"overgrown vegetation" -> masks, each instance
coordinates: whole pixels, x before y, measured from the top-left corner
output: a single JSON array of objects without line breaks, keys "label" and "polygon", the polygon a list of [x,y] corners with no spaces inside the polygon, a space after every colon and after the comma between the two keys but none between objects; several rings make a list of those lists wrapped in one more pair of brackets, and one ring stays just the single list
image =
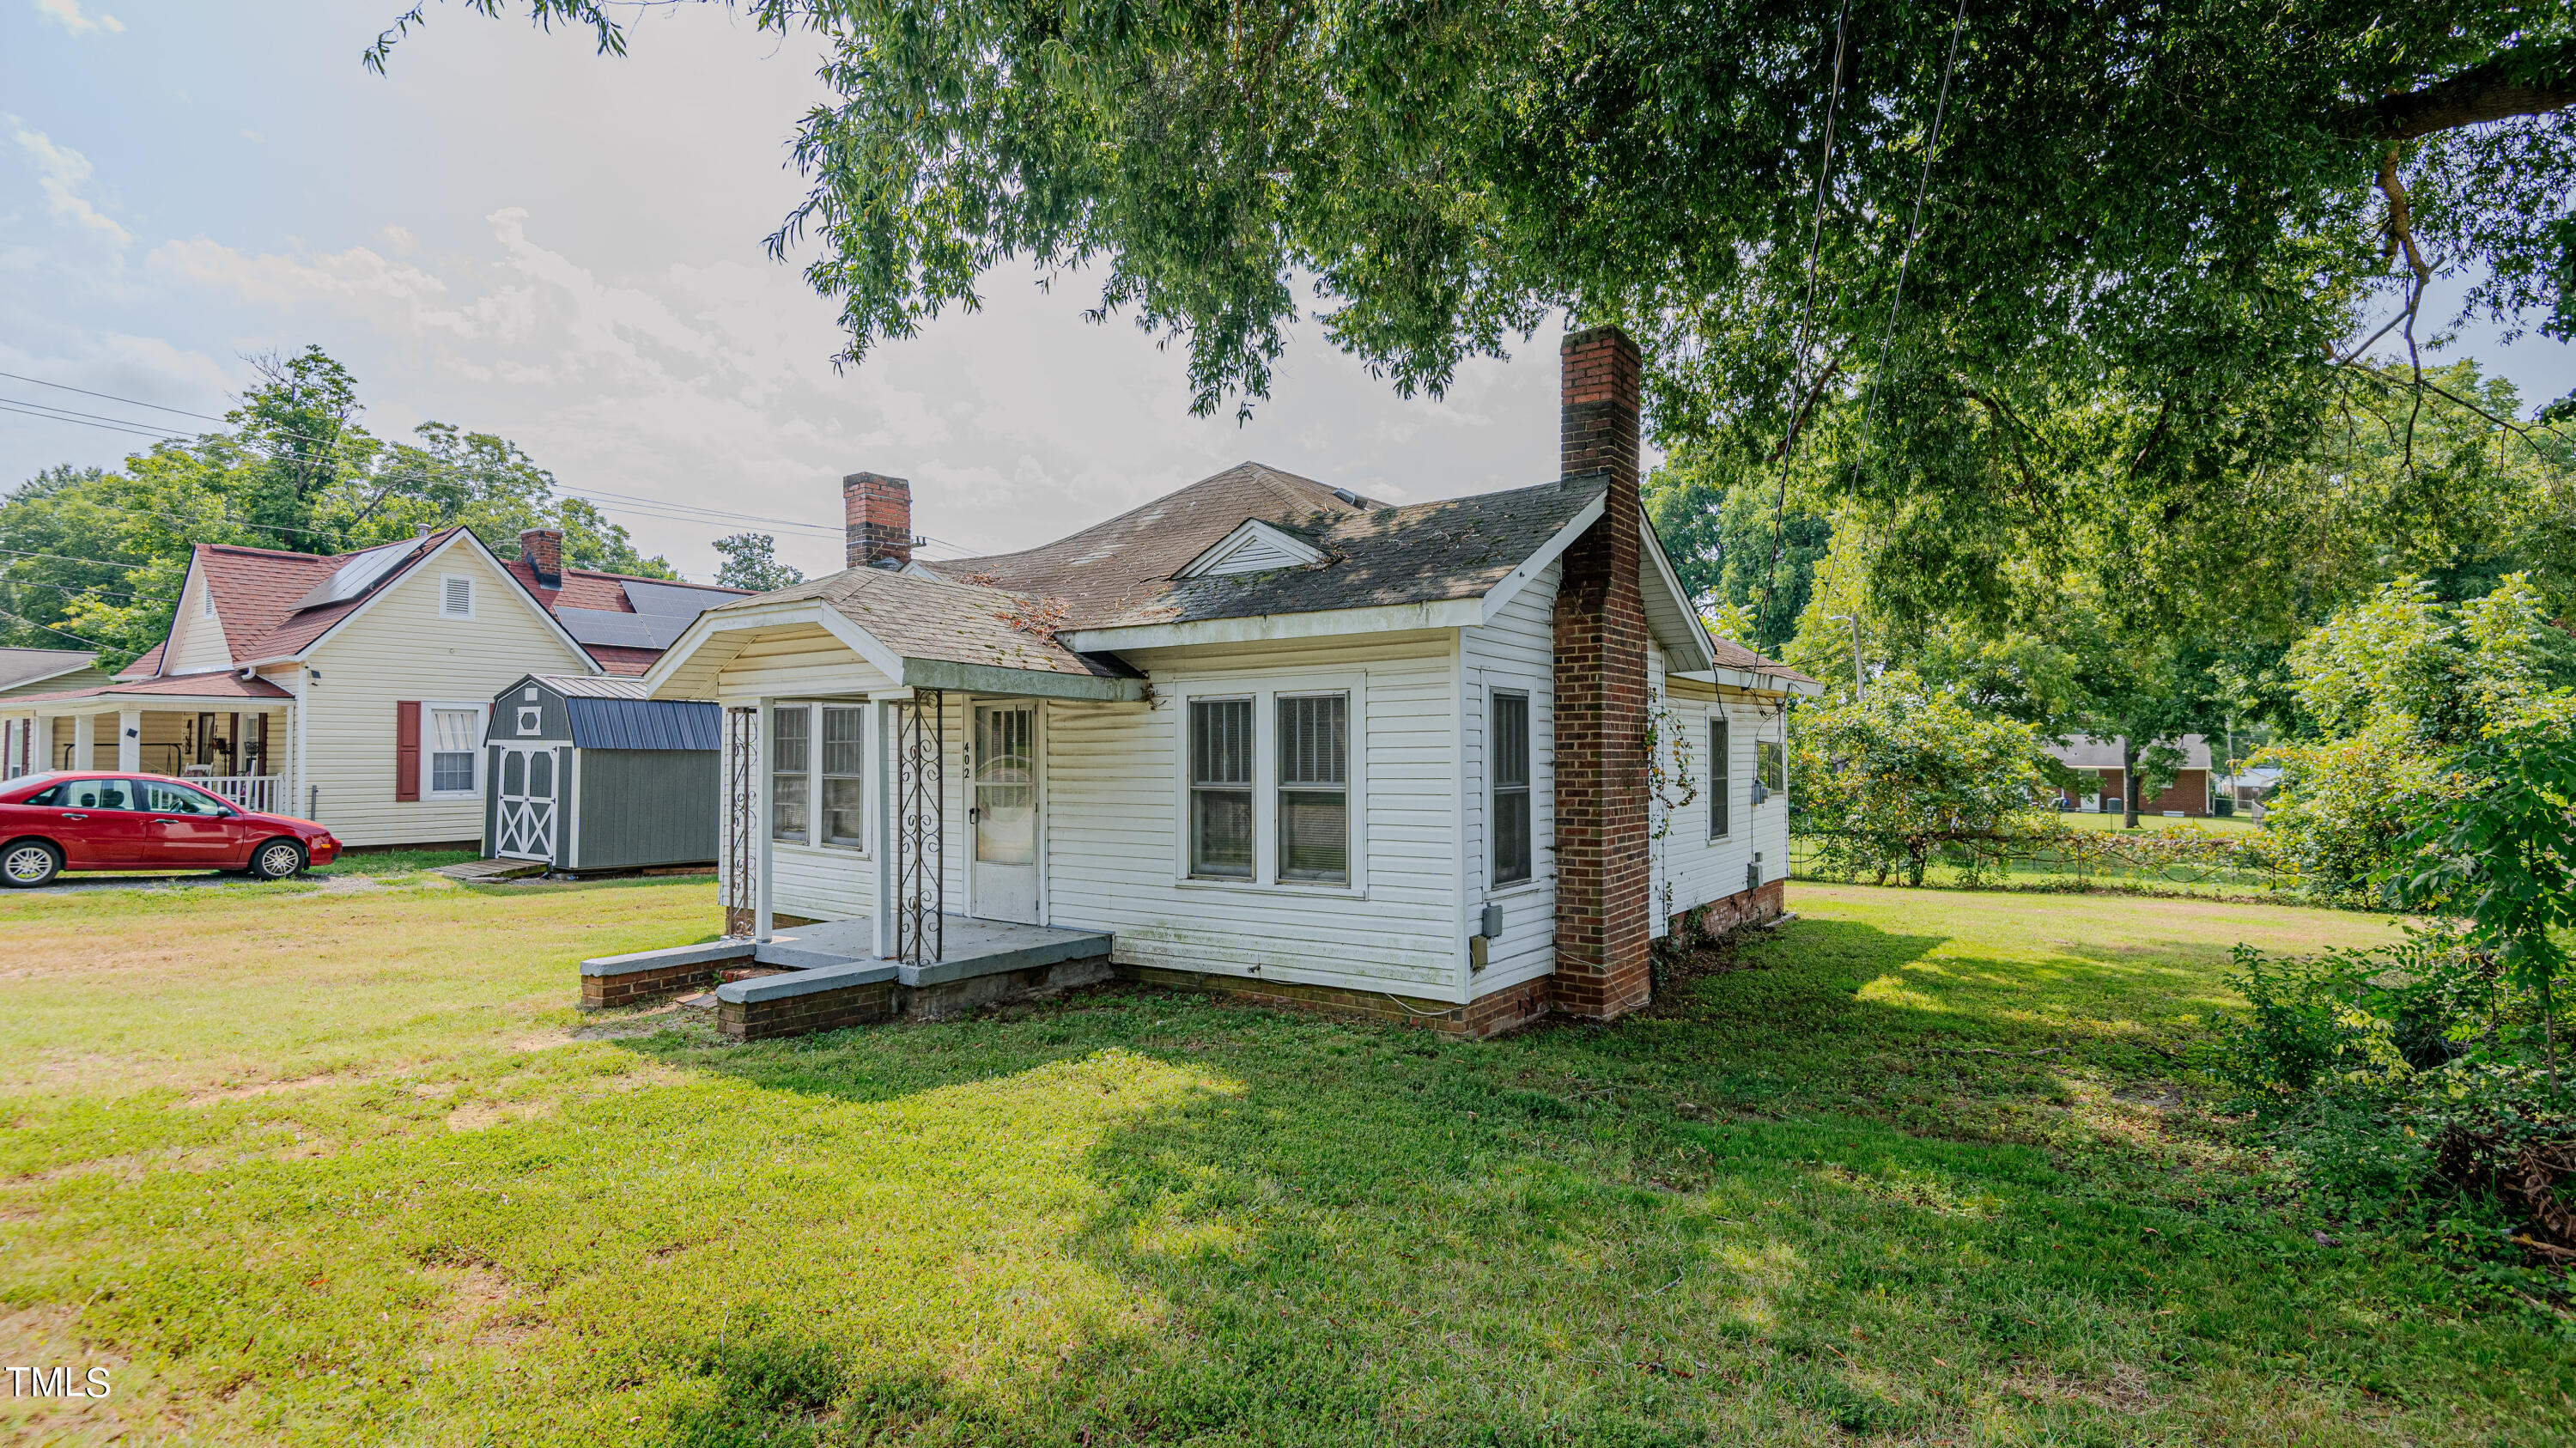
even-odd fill
[{"label": "overgrown vegetation", "polygon": [[2384,917],[2233,905],[1797,887],[1798,921],[1735,956],[1693,960],[1655,1013],[1612,1028],[1551,1028],[1488,1044],[1124,990],[962,1020],[736,1047],[681,1013],[580,1018],[567,1008],[577,956],[697,939],[716,914],[705,882],[257,897],[215,890],[0,900],[0,1116],[0,1359],[111,1364],[118,1394],[101,1404],[0,1399],[0,1437],[293,1445],[388,1441],[633,1445],[1489,1443],[1617,1448],[1684,1443],[1904,1441],[2487,1445],[2559,1434],[2576,1355],[2526,1267],[2488,1278],[2451,1272],[2402,1233],[2343,1224],[2321,1196],[2240,1143],[2182,1064],[2224,1008],[2229,941],[2281,955],[2378,944]]}]

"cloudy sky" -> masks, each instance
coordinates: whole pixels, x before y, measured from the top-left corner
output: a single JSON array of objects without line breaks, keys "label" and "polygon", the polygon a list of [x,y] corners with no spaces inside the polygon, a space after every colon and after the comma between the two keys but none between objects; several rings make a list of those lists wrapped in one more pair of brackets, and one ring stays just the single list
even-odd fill
[{"label": "cloudy sky", "polygon": [[[711,536],[757,525],[809,573],[837,566],[838,476],[864,468],[912,478],[919,530],[972,553],[1035,544],[1249,457],[1397,501],[1543,481],[1554,462],[1554,335],[1545,332],[1510,361],[1472,364],[1445,401],[1403,401],[1306,329],[1252,424],[1188,417],[1183,362],[1122,322],[1085,324],[1081,280],[1043,294],[1027,272],[989,277],[981,313],[953,314],[837,376],[831,310],[760,245],[802,191],[784,156],[796,115],[821,96],[808,43],[761,34],[717,7],[638,8],[628,59],[595,58],[587,40],[438,4],[380,78],[357,57],[404,0],[0,0],[0,371],[192,412],[220,413],[249,377],[244,355],[317,342],[359,376],[372,430],[397,435],[430,418],[509,436],[689,574],[712,573]],[[58,462],[112,464],[142,437],[0,410],[0,484]],[[2563,346],[2531,341],[2507,350],[2473,334],[2467,345],[2541,396],[2576,387]],[[188,429],[193,420],[0,378],[0,401],[37,401]],[[721,523],[667,516],[670,503],[730,514]]]}]

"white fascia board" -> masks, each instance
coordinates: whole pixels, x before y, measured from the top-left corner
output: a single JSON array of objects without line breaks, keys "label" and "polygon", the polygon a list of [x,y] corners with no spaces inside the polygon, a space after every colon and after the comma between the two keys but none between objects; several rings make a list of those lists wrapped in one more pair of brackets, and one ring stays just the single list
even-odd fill
[{"label": "white fascia board", "polygon": [[1594,499],[1568,523],[1484,596],[1480,624],[1492,623],[1520,591],[1605,514],[1607,491]]},{"label": "white fascia board", "polygon": [[1176,577],[1197,577],[1214,571],[1227,557],[1253,539],[1260,539],[1296,559],[1299,566],[1319,562],[1324,555],[1311,545],[1260,519],[1248,519],[1177,570]]},{"label": "white fascia board", "polygon": [[1676,609],[1685,622],[1683,643],[1695,667],[1706,668],[1714,665],[1715,655],[1713,644],[1686,589],[1682,585],[1652,524],[1641,509],[1639,519],[1644,557],[1652,564],[1649,569],[1641,570],[1660,580]]},{"label": "white fascia board", "polygon": [[1672,676],[1691,680],[1716,687],[1729,687],[1752,692],[1775,694],[1793,694],[1809,698],[1820,697],[1824,691],[1822,685],[1811,681],[1797,680],[1763,671],[1714,667],[1695,671],[1674,671]]},{"label": "white fascia board", "polygon": [[820,628],[889,679],[902,680],[905,662],[885,645],[821,599],[801,599],[750,608],[711,610],[698,615],[676,643],[642,676],[648,697],[663,698],[661,690],[688,661],[720,636],[754,634],[777,628],[805,625]]},{"label": "white fascia board", "polygon": [[1388,605],[1377,607],[1066,631],[1059,641],[1075,652],[1087,653],[1263,642],[1353,634],[1442,629],[1475,626],[1483,622],[1483,601],[1477,597],[1420,604]]}]

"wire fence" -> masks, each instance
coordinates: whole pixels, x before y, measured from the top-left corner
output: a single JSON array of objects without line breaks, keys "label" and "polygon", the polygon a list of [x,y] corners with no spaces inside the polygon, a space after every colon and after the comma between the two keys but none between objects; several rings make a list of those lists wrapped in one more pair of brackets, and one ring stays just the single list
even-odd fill
[{"label": "wire fence", "polygon": [[2023,833],[1880,835],[1792,828],[1788,870],[1794,879],[1847,883],[2203,894],[2308,895],[2310,881],[2268,856],[2259,837],[2175,830],[2128,834],[2068,827],[2038,828]]}]

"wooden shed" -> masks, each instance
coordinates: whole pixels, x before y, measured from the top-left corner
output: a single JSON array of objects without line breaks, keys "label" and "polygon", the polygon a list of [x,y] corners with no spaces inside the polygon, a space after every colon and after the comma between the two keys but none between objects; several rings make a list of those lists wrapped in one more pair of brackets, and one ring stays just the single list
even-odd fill
[{"label": "wooden shed", "polygon": [[721,711],[716,703],[648,699],[639,678],[529,674],[496,694],[489,714],[483,842],[486,856],[545,861],[559,871],[595,871],[714,862],[718,855]]}]

